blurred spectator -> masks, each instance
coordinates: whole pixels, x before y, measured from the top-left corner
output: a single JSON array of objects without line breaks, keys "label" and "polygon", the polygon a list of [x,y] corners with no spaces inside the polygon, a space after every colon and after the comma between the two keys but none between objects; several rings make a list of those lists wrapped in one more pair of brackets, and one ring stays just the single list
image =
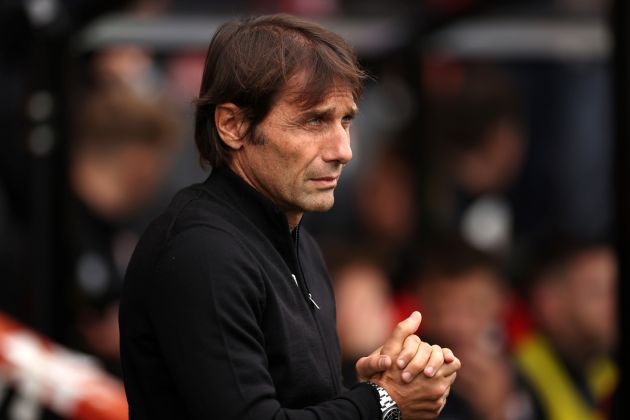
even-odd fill
[{"label": "blurred spectator", "polygon": [[124,271],[136,242],[138,226],[134,224],[150,204],[168,170],[177,142],[176,122],[165,104],[149,102],[140,98],[124,85],[109,84],[88,95],[81,105],[70,155],[69,179],[72,192],[65,209],[66,239],[68,259],[65,277],[69,283],[68,308],[73,324],[69,333],[76,341],[73,345],[100,357],[113,372],[118,372],[118,340],[117,305]]},{"label": "blurred spectator", "polygon": [[506,76],[497,69],[487,65],[458,63],[439,59],[428,63],[425,78],[427,82],[429,115],[426,119],[426,134],[433,150],[439,157],[433,172],[433,185],[429,185],[428,210],[433,220],[447,232],[459,231],[469,242],[482,249],[499,253],[509,249],[512,231],[512,211],[507,192],[519,174],[525,154],[526,142],[522,127],[520,107],[513,86]]},{"label": "blurred spectator", "polygon": [[533,406],[527,390],[523,387],[506,351],[505,333],[503,324],[506,306],[506,290],[499,274],[496,261],[487,254],[469,247],[462,239],[450,238],[433,243],[429,249],[423,252],[415,279],[414,292],[423,314],[421,333],[427,340],[452,349],[462,361],[462,366],[448,402],[441,416],[445,419],[482,419],[486,420],[533,419]]},{"label": "blurred spectator", "polygon": [[420,213],[415,181],[417,177],[410,164],[404,147],[396,142],[387,146],[362,168],[361,172],[357,174],[356,197],[356,209],[357,235],[363,238],[362,240],[374,247],[383,261],[384,267],[395,288],[401,285],[408,269],[408,250],[415,240]]},{"label": "blurred spectator", "polygon": [[370,252],[357,249],[356,245],[348,246],[330,243],[326,245],[327,261],[334,289],[337,309],[337,327],[343,360],[342,364],[344,384],[349,388],[357,382],[355,365],[358,358],[375,350],[391,332],[394,323],[392,299],[389,280],[383,268]]},{"label": "blurred spectator", "polygon": [[93,71],[95,80],[98,85],[104,85],[108,84],[119,85],[124,85],[127,89],[131,89],[139,96],[149,96],[152,100],[159,91],[159,81],[158,72],[151,56],[147,50],[135,45],[120,45],[106,48],[96,53],[93,59]]},{"label": "blurred spectator", "polygon": [[375,239],[375,243],[381,243],[385,247],[391,247],[398,249],[405,243],[409,241],[415,232],[418,210],[415,196],[414,173],[400,153],[391,149],[381,153],[370,165],[366,165],[366,170],[360,175],[357,190],[357,199],[358,217],[363,233]]},{"label": "blurred spectator", "polygon": [[618,339],[616,308],[617,265],[614,252],[606,243],[582,242],[571,239],[557,237],[539,247],[532,260],[530,273],[524,279],[524,286],[538,330],[518,344],[516,356],[518,364],[536,396],[537,418],[547,419],[610,418],[611,399],[618,382],[618,370],[611,357]]}]

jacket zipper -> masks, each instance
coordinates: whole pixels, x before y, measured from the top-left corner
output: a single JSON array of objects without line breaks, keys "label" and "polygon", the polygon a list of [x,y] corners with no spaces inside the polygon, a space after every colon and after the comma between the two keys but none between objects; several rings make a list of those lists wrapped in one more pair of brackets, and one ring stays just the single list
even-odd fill
[{"label": "jacket zipper", "polygon": [[[314,311],[310,311],[318,332],[326,358],[329,369],[330,379],[335,393],[341,392],[334,378],[335,376],[335,372],[332,363],[332,359],[327,346],[324,340],[324,336],[322,332],[320,324]],[[312,297],[307,281],[302,268],[299,256],[299,232],[300,226],[299,224],[296,228],[294,247],[295,245],[295,256],[300,276],[307,295],[314,308],[320,310],[319,306]]]}]

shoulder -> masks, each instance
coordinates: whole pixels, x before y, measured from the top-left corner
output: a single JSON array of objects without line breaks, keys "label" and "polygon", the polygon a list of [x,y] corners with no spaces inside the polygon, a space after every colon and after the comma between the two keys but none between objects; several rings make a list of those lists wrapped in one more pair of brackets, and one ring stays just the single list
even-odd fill
[{"label": "shoulder", "polygon": [[239,235],[235,233],[235,228],[229,224],[208,222],[201,224],[193,224],[181,227],[169,237],[160,252],[157,266],[162,266],[166,264],[177,264],[177,260],[196,265],[197,269],[204,269],[215,272],[223,266],[236,264],[243,266],[252,265],[253,259],[250,251]]},{"label": "shoulder", "polygon": [[223,251],[216,244],[224,244],[229,248],[235,245],[238,229],[230,219],[230,214],[234,212],[220,198],[209,193],[207,189],[203,189],[203,184],[195,184],[181,190],[175,195],[164,212],[151,223],[142,235],[136,250],[151,254],[155,257],[159,257],[168,247],[183,248],[194,246],[196,251],[217,252]]},{"label": "shoulder", "polygon": [[163,310],[165,306],[175,305],[185,311],[198,311],[202,308],[217,308],[227,304],[240,307],[263,308],[266,295],[266,290],[263,277],[258,263],[231,233],[219,227],[207,225],[200,225],[183,230],[172,236],[150,263],[132,260],[125,281],[127,300],[137,301],[151,313],[156,314]]},{"label": "shoulder", "polygon": [[257,281],[259,269],[244,236],[236,225],[226,217],[220,203],[210,198],[202,191],[193,186],[181,191],[175,197],[165,212],[148,227],[137,246],[128,268],[125,280],[127,289],[130,285],[155,287],[163,283],[173,283],[180,287],[193,286],[208,287],[213,284],[221,283],[237,276],[252,282]]}]

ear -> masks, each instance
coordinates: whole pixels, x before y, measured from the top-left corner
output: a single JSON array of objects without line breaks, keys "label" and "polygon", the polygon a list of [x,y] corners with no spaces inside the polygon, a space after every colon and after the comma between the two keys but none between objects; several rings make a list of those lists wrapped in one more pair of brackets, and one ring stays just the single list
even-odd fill
[{"label": "ear", "polygon": [[244,118],[242,110],[236,105],[232,103],[224,103],[216,106],[214,115],[215,121],[215,126],[219,135],[224,143],[233,150],[238,150],[243,146],[245,139],[245,135],[247,131],[248,125]]}]

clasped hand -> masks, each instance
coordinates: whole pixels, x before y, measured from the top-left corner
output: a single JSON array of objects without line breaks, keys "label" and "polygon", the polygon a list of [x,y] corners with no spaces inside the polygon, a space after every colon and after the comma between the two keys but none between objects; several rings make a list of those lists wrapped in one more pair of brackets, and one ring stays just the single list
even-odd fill
[{"label": "clasped hand", "polygon": [[415,334],[419,327],[422,319],[421,314],[416,311],[409,317],[398,324],[384,345],[368,356],[360,358],[356,365],[359,381],[369,381],[383,387],[397,404],[404,420],[425,419],[435,419],[444,407],[450,388],[456,377],[456,372],[462,365],[450,349],[426,343]]}]

